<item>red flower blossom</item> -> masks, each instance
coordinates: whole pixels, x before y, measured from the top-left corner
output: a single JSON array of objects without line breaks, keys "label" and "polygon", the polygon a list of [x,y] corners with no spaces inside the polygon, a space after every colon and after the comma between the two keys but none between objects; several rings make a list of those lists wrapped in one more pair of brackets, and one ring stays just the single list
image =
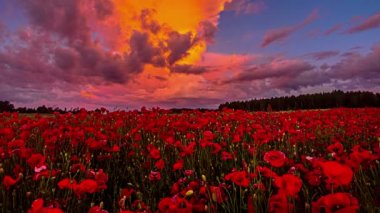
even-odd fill
[{"label": "red flower blossom", "polygon": [[315,213],[323,212],[328,213],[356,213],[358,208],[359,208],[359,203],[357,199],[350,194],[349,193],[345,193],[337,192],[339,193],[331,194],[327,195],[320,198],[315,202],[312,203],[312,212]]},{"label": "red flower blossom", "polygon": [[162,159],[158,160],[155,164],[155,167],[160,170],[164,169],[165,165],[165,161]]},{"label": "red flower blossom", "polygon": [[161,154],[159,149],[158,149],[153,145],[148,145],[147,149],[148,149],[150,157],[153,159],[159,159],[161,158]]},{"label": "red flower blossom", "polygon": [[36,173],[33,175],[33,179],[34,181],[38,181],[42,179],[42,177],[54,177],[60,173],[60,172],[61,171],[57,170],[52,169],[54,170],[49,171],[51,170],[44,170],[41,172]]},{"label": "red flower blossom", "polygon": [[37,169],[43,166],[45,166],[45,170],[46,169],[45,158],[46,157],[38,153],[37,154],[33,154],[28,158],[27,162],[30,167],[30,168],[34,169],[37,168]]},{"label": "red flower blossom", "polygon": [[220,204],[224,202],[227,198],[222,188],[218,186],[210,186],[209,188],[211,197],[213,201],[218,203]]},{"label": "red flower blossom", "polygon": [[193,174],[193,170],[185,170],[184,173],[186,176],[191,176]]},{"label": "red flower blossom", "polygon": [[226,175],[225,178],[226,180],[230,180],[236,184],[236,185],[244,187],[248,187],[250,182],[248,178],[248,173],[244,171],[239,171],[241,172],[233,172]]},{"label": "red flower blossom", "polygon": [[157,172],[151,171],[149,175],[149,180],[152,181],[157,181],[161,180],[161,176],[160,172]]},{"label": "red flower blossom", "polygon": [[183,160],[177,160],[175,164],[173,166],[173,171],[181,170],[183,168],[183,164],[184,164]]},{"label": "red flower blossom", "polygon": [[263,166],[265,167],[257,166],[256,169],[256,171],[266,177],[274,178],[278,176],[276,173],[267,167]]},{"label": "red flower blossom", "polygon": [[344,149],[343,145],[341,143],[337,142],[333,144],[332,144],[327,147],[327,150],[331,153],[342,154]]},{"label": "red flower blossom", "polygon": [[44,203],[44,200],[41,198],[37,199],[32,203],[31,209],[28,210],[28,213],[63,213],[63,210],[62,210],[58,208],[51,208],[43,207]]},{"label": "red flower blossom", "polygon": [[58,187],[61,189],[71,189],[75,186],[73,185],[76,185],[76,181],[75,180],[71,180],[68,178],[66,178],[58,182]]},{"label": "red flower blossom", "polygon": [[20,180],[20,177],[19,177],[15,179],[14,179],[10,176],[6,175],[3,180],[3,185],[5,186],[6,190],[8,190]]},{"label": "red flower blossom", "polygon": [[73,189],[75,193],[78,197],[80,197],[85,193],[91,193],[89,194],[95,193],[98,189],[98,185],[96,181],[90,179],[86,179],[79,184],[74,185]]},{"label": "red flower blossom", "polygon": [[84,172],[85,170],[85,166],[83,164],[79,163],[75,164],[74,163],[71,167],[71,170],[70,171],[74,173],[77,172]]},{"label": "red flower blossom", "polygon": [[304,176],[306,180],[308,184],[310,184],[312,186],[316,186],[320,185],[321,181],[322,175],[321,171],[317,170],[312,171],[308,172]]},{"label": "red flower blossom", "polygon": [[295,197],[301,189],[302,185],[302,180],[297,176],[290,174],[286,174],[282,176],[275,178],[275,184],[279,189],[279,193],[282,193],[288,196]]},{"label": "red flower blossom", "polygon": [[158,207],[159,211],[163,213],[170,212],[170,209],[174,207],[174,204],[172,199],[167,197],[162,199],[161,199],[158,205]]},{"label": "red flower blossom", "polygon": [[216,154],[221,151],[222,148],[221,145],[220,145],[217,143],[212,143],[212,149],[211,153],[214,154]]},{"label": "red flower blossom", "polygon": [[273,167],[282,167],[288,160],[284,153],[283,152],[274,150],[275,151],[269,151],[264,154],[264,161],[265,161],[271,165]]},{"label": "red flower blossom", "polygon": [[230,160],[233,159],[233,155],[231,153],[224,151],[222,151],[222,157],[221,155],[222,161]]},{"label": "red flower blossom", "polygon": [[107,174],[103,172],[103,169],[99,169],[99,170],[97,173],[96,171],[95,178],[96,183],[97,181],[98,189],[107,189],[107,186],[108,178]]},{"label": "red flower blossom", "polygon": [[350,184],[353,177],[353,171],[347,166],[334,161],[328,161],[326,162],[322,162],[321,165],[324,174],[327,178],[326,183],[326,187],[330,190],[332,186],[335,189],[340,186],[344,186]]},{"label": "red flower blossom", "polygon": [[273,195],[269,198],[269,212],[278,213],[285,213],[294,212],[294,208],[293,204],[289,203],[289,202],[286,195],[282,193],[277,193],[279,194]]}]

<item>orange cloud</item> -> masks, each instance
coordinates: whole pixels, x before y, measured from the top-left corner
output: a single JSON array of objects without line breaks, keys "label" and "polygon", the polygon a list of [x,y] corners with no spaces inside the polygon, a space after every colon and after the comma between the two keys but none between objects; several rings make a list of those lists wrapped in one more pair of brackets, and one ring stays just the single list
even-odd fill
[{"label": "orange cloud", "polygon": [[[212,39],[217,27],[220,12],[224,11],[224,5],[233,0],[186,0],[182,1],[172,0],[151,0],[137,1],[111,0],[114,6],[113,13],[100,23],[96,23],[96,27],[100,27],[99,33],[103,35],[109,47],[120,54],[126,54],[131,62],[138,61],[144,64],[151,64],[157,67],[169,67],[175,64],[191,64],[195,63],[201,59],[201,55],[206,51],[207,45]],[[138,50],[139,45],[147,47],[142,51]]]}]

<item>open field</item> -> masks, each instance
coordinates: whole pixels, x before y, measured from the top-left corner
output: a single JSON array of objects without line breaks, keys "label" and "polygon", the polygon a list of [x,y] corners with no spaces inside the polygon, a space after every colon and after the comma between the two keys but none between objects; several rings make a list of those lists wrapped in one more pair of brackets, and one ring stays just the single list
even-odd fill
[{"label": "open field", "polygon": [[193,111],[175,114],[163,110],[123,112],[88,112],[84,110],[77,114],[67,114],[47,116],[23,115],[4,113],[0,114],[0,206],[2,212],[63,212],[251,212],[372,212],[380,210],[380,162],[380,109],[376,108],[361,109],[341,109],[285,112],[279,113],[250,112],[228,110],[204,113]]}]

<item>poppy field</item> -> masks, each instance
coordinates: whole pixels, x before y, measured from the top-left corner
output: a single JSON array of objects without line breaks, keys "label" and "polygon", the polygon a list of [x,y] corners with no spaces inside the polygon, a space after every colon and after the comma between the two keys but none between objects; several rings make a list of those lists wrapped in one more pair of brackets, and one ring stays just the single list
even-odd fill
[{"label": "poppy field", "polygon": [[276,112],[253,112],[227,110],[202,112],[194,110],[177,113],[160,109],[110,112],[105,109],[94,111],[81,110],[78,114],[55,114],[51,116],[22,116],[16,113],[0,113],[0,212],[28,212],[32,213],[59,212],[121,213],[132,212],[324,212],[380,212],[380,108],[314,110],[310,111]]}]

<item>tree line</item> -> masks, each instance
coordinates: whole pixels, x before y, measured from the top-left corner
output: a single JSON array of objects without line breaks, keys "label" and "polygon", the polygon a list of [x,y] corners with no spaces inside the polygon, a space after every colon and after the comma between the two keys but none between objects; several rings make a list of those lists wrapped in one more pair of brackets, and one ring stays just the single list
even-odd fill
[{"label": "tree line", "polygon": [[[341,107],[353,108],[368,107],[380,107],[380,93],[374,93],[365,91],[345,92],[338,90],[326,93],[307,94],[296,96],[287,96],[272,98],[260,99],[256,99],[245,101],[237,101],[229,102],[219,105],[219,110],[224,108],[237,109],[252,111],[280,111],[306,109],[321,109]],[[69,112],[76,113],[80,111],[80,108],[62,109],[58,107],[48,107],[44,105],[34,108],[20,107],[16,108],[13,104],[8,101],[0,101],[0,112],[38,113],[48,114],[56,112],[61,113],[65,113]],[[182,109],[175,108],[170,110],[174,113],[180,113],[191,109],[180,108]],[[210,109],[199,108],[198,111],[209,111]],[[100,110],[98,109],[94,111]]]},{"label": "tree line", "polygon": [[288,110],[311,109],[322,109],[342,107],[350,108],[373,107],[380,107],[380,93],[374,93],[366,91],[353,91],[345,92],[338,90],[334,90],[336,91],[324,93],[306,94],[295,96],[287,96],[271,98],[260,99],[256,99],[245,101],[239,101],[227,102],[219,106],[219,109],[227,108],[234,109],[238,109],[252,111],[284,111]]},{"label": "tree line", "polygon": [[62,109],[58,107],[48,107],[44,105],[34,108],[20,107],[16,108],[13,104],[8,101],[0,101],[0,113],[3,112],[12,112],[27,113],[31,113],[50,114],[56,112],[61,113],[65,113],[69,112],[76,113],[80,111],[80,109],[78,108],[74,108],[68,109],[66,108]]}]

